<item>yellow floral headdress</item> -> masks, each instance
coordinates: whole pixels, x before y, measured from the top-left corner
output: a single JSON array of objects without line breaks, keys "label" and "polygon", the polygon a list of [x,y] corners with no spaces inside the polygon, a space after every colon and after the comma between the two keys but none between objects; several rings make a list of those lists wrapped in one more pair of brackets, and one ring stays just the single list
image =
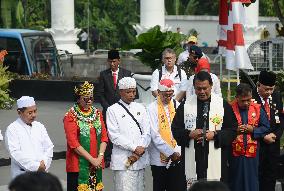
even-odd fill
[{"label": "yellow floral headdress", "polygon": [[75,86],[74,90],[76,95],[81,96],[93,96],[93,91],[94,87],[93,84],[92,84],[87,81],[85,81],[83,85],[81,85],[78,87]]}]

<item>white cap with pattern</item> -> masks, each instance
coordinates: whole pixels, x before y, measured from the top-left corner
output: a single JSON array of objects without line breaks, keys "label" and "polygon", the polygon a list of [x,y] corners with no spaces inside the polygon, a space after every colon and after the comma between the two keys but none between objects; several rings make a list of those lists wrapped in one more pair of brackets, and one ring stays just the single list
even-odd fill
[{"label": "white cap with pattern", "polygon": [[30,107],[36,105],[36,104],[33,97],[27,96],[22,96],[21,98],[17,100],[17,108],[19,109],[25,107]]},{"label": "white cap with pattern", "polygon": [[125,89],[136,88],[136,82],[134,78],[130,77],[125,77],[120,80],[119,79],[118,87],[119,85],[119,89]]}]

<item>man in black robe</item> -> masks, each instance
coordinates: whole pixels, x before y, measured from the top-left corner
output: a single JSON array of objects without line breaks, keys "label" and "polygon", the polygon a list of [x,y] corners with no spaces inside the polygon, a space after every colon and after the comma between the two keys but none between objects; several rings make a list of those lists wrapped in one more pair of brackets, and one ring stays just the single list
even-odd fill
[{"label": "man in black robe", "polygon": [[282,135],[284,126],[284,122],[283,107],[282,98],[280,92],[275,90],[276,75],[273,72],[261,71],[259,77],[257,84],[257,88],[253,90],[253,97],[261,106],[266,112],[266,116],[269,120],[270,124],[270,130],[268,134],[260,142],[260,147],[259,170],[259,175],[260,191],[274,191],[276,182],[277,174],[277,168],[280,152],[280,139]]},{"label": "man in black robe", "polygon": [[[218,179],[227,183],[228,181],[228,166],[229,158],[231,155],[231,144],[235,137],[236,137],[237,121],[230,105],[223,99],[211,93],[212,81],[210,74],[202,71],[195,75],[194,80],[195,95],[189,100],[197,98],[196,104],[197,106],[192,105],[185,102],[181,103],[172,122],[172,129],[173,135],[177,142],[182,148],[182,162],[186,169],[186,163],[192,162],[196,164],[194,175],[196,180],[207,179],[211,179],[208,173],[210,168],[216,163],[220,162],[220,175]],[[194,120],[188,119],[195,124],[187,125],[186,126],[187,120],[185,120],[186,110],[193,110],[197,108],[196,117]],[[211,117],[211,113],[215,110],[216,102],[221,103],[223,106],[220,112],[221,117]],[[195,153],[195,158],[185,158],[185,150],[190,147],[190,143],[194,145],[193,149]],[[210,155],[215,153],[218,149],[220,153],[220,161],[208,159]],[[220,127],[214,130],[210,128],[212,122],[216,123],[216,128],[219,124]],[[187,178],[188,184],[192,181]],[[191,125],[196,128],[191,128]],[[213,142],[213,147],[209,145],[212,144]],[[219,111],[217,111],[217,116]]]}]

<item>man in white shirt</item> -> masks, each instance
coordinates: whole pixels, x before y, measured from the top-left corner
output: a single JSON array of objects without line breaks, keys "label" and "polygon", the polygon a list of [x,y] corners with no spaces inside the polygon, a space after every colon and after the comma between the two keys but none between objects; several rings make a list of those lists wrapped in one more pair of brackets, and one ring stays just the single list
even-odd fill
[{"label": "man in white shirt", "polygon": [[88,38],[88,32],[87,34],[86,29],[82,29],[82,33],[80,34],[80,38],[82,46],[82,50],[83,48],[85,52],[87,48]]},{"label": "man in white shirt", "polygon": [[183,46],[185,50],[181,53],[179,54],[177,62],[177,65],[181,65],[182,63],[183,62],[187,60],[188,60],[190,47],[193,45],[197,45],[197,37],[192,35],[191,35],[186,42],[184,46]]},{"label": "man in white shirt", "polygon": [[[198,60],[198,64],[196,69],[195,70],[196,74],[197,73],[201,71],[204,71],[209,73],[212,79],[213,84],[212,89],[212,93],[217,95],[220,97],[222,97],[221,87],[219,78],[214,74],[210,72],[210,66],[209,61],[205,58],[201,58]],[[184,97],[188,98],[193,95],[195,95],[195,90],[193,84],[193,80],[195,75],[192,75],[187,81],[187,79],[182,81],[181,83],[180,90],[179,94],[176,96],[176,100],[179,101],[183,100]]]},{"label": "man in white shirt", "polygon": [[121,98],[119,101],[108,108],[106,114],[106,120],[109,137],[113,145],[110,168],[114,171],[114,185],[115,191],[144,191],[144,179],[145,169],[149,164],[149,157],[147,148],[151,140],[150,127],[148,115],[145,108],[142,104],[134,102],[136,91],[136,82],[134,78],[128,77],[124,77],[118,82],[119,91]]},{"label": "man in white shirt", "polygon": [[44,126],[44,125],[39,122],[35,121],[37,114],[37,109],[36,104],[33,97],[23,96],[17,100],[17,109],[19,118],[8,126],[5,135],[5,140],[6,148],[10,154],[11,160],[11,171],[12,179],[18,175],[28,171],[48,171],[52,160],[53,154],[53,148],[54,146],[50,139]]},{"label": "man in white shirt", "polygon": [[181,150],[180,152],[180,148],[173,137],[171,130],[171,122],[174,117],[177,106],[178,107],[179,103],[172,99],[173,94],[174,90],[174,84],[171,80],[167,79],[160,80],[157,99],[148,106],[147,110],[149,115],[151,128],[151,143],[149,147],[150,161],[153,179],[153,191],[170,191],[174,190],[179,191],[184,191],[186,187],[186,181],[185,176],[183,172],[183,166],[179,163]]},{"label": "man in white shirt", "polygon": [[175,84],[174,91],[174,96],[177,95],[177,94],[179,90],[180,84],[182,80],[187,78],[186,75],[185,71],[179,68],[175,65],[176,59],[176,54],[173,49],[168,48],[164,50],[162,54],[162,60],[164,64],[160,69],[157,69],[153,72],[151,82],[150,84],[153,97],[157,97],[158,93],[158,85],[161,79],[171,79],[174,83]]}]

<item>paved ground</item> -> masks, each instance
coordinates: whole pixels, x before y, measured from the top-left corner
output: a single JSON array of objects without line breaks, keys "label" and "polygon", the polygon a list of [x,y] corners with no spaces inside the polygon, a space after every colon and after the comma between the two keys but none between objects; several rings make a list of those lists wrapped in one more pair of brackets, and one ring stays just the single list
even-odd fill
[{"label": "paved ground", "polygon": [[[37,101],[38,111],[38,121],[42,122],[46,127],[50,137],[55,145],[54,151],[57,152],[65,151],[66,146],[65,137],[62,120],[64,115],[68,109],[74,103],[68,102],[59,102],[41,101]],[[61,181],[63,186],[66,191],[66,182],[65,163],[65,159],[59,160],[54,160],[51,167],[50,172],[57,176]],[[17,118],[17,114],[15,106],[12,110],[0,110],[0,128],[3,135],[7,126],[13,121]],[[0,191],[8,191],[7,186],[10,181],[10,166],[0,166]],[[105,186],[104,191],[113,191],[113,186],[112,171],[108,169],[104,170],[103,178]],[[151,172],[148,167],[146,170],[146,187],[145,191],[152,191],[152,177]],[[0,142],[0,159],[7,159],[9,158],[8,154],[5,149],[3,142]],[[94,104],[98,107],[101,105]]]}]

